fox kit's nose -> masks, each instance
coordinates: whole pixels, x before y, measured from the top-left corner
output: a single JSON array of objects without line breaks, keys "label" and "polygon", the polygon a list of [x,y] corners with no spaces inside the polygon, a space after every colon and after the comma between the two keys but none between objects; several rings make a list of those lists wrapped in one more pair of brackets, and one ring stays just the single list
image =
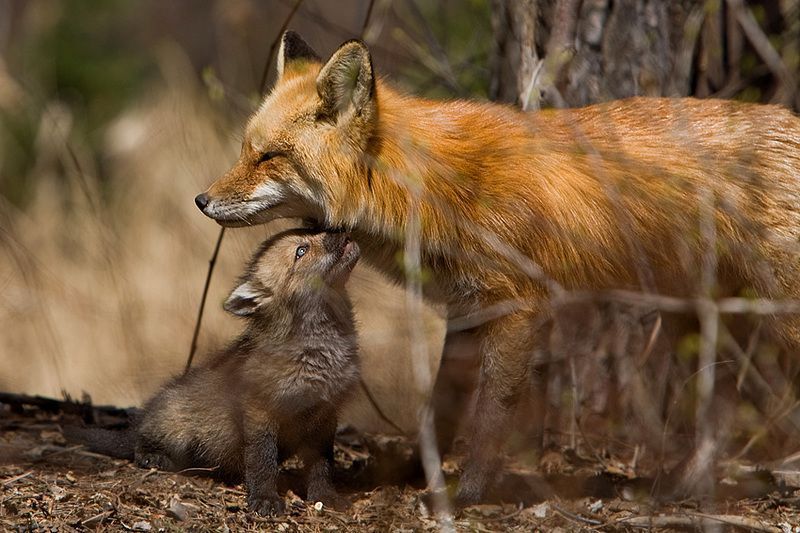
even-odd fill
[{"label": "fox kit's nose", "polygon": [[349,233],[337,232],[327,232],[323,238],[323,245],[326,251],[330,253],[341,251],[351,239]]},{"label": "fox kit's nose", "polygon": [[205,193],[201,193],[195,197],[195,203],[197,206],[201,211],[208,205],[209,199],[208,197]]}]

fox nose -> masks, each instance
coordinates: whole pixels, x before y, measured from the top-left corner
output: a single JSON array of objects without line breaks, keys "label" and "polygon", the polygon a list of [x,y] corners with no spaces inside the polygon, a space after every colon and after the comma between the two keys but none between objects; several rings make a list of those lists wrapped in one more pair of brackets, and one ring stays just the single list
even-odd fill
[{"label": "fox nose", "polygon": [[201,211],[205,209],[205,208],[208,204],[209,200],[208,196],[204,193],[200,193],[202,194],[198,194],[195,198],[195,203],[197,206]]},{"label": "fox nose", "polygon": [[326,251],[330,253],[337,252],[343,249],[351,239],[349,233],[337,232],[328,232],[323,238],[323,245]]}]

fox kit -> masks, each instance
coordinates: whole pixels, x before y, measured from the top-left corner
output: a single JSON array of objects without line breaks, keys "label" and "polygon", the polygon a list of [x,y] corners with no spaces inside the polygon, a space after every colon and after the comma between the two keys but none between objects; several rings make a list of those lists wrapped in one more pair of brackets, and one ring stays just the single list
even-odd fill
[{"label": "fox kit", "polygon": [[[481,372],[472,437],[457,496],[460,505],[480,501],[496,467],[512,411],[526,378],[537,323],[549,313],[549,299],[568,290],[637,289],[676,296],[755,294],[759,296],[800,298],[800,119],[781,107],[715,100],[635,98],[576,109],[524,113],[507,106],[467,101],[436,102],[404,94],[374,75],[369,49],[360,41],[346,42],[324,62],[294,32],[283,35],[276,84],[246,126],[241,155],[233,167],[194,200],[206,215],[227,226],[263,223],[281,217],[313,218],[325,227],[351,230],[367,261],[398,281],[422,278],[425,296],[446,304],[449,319],[472,315],[486,318],[468,334],[480,344]],[[800,317],[787,317],[771,322],[776,333],[794,351],[800,340]],[[419,242],[422,273],[405,271],[407,242]],[[445,374],[454,333],[447,338],[440,376]],[[447,379],[437,379],[434,398],[446,398]],[[435,402],[437,428],[453,427],[445,421]]]},{"label": "fox kit", "polygon": [[[215,468],[218,476],[231,481],[245,478],[249,508],[262,514],[282,513],[283,501],[275,489],[281,459],[296,452],[303,458],[307,476],[307,499],[332,505],[338,500],[331,482],[334,436],[337,423],[337,411],[357,384],[360,375],[351,305],[343,286],[359,256],[358,246],[344,233],[318,233],[296,230],[284,232],[266,241],[254,256],[245,275],[225,303],[226,310],[247,318],[247,329],[227,348],[209,361],[167,384],[146,404],[134,430],[133,449],[121,454],[122,446],[95,446],[110,450],[112,455],[133,455],[140,466],[176,470],[198,467]],[[83,440],[115,440],[107,432],[89,432]]]}]

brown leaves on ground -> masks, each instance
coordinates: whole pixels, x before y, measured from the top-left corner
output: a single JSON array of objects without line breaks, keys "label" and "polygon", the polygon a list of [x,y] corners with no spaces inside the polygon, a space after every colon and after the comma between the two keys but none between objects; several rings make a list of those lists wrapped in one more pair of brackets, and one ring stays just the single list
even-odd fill
[{"label": "brown leaves on ground", "polygon": [[[410,442],[397,438],[343,435],[337,444],[337,485],[351,504],[343,513],[301,499],[292,489],[299,478],[298,465],[289,462],[284,469],[284,486],[287,515],[276,518],[263,518],[246,511],[246,495],[242,486],[227,486],[204,476],[139,469],[129,462],[94,454],[64,441],[60,431],[66,415],[45,414],[33,408],[18,414],[0,410],[0,529],[12,531],[80,531],[100,529],[135,531],[413,531],[436,530],[450,525],[457,530],[483,531],[582,530],[693,530],[719,524],[724,530],[791,531],[800,523],[800,493],[779,485],[773,477],[725,479],[714,503],[687,501],[659,505],[649,494],[654,480],[637,476],[623,460],[578,457],[574,451],[549,450],[543,457],[550,473],[511,463],[490,503],[469,508],[448,522],[431,514],[422,481],[404,471],[412,451]],[[449,486],[456,482],[455,462],[445,461]]]}]

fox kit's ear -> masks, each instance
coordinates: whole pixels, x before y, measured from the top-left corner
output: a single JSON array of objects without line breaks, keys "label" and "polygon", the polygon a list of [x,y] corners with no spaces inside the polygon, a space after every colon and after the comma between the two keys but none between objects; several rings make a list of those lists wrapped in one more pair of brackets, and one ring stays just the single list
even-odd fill
[{"label": "fox kit's ear", "polygon": [[233,314],[241,316],[247,316],[251,315],[269,299],[270,294],[263,290],[257,290],[249,281],[245,281],[236,287],[224,303],[224,309]]},{"label": "fox kit's ear", "polygon": [[375,88],[375,82],[370,54],[365,44],[360,41],[349,41],[342,45],[322,68],[317,79],[317,90],[322,102],[322,114],[333,118],[349,113],[355,116],[364,115],[367,119],[374,110],[375,104],[374,98]]},{"label": "fox kit's ear", "polygon": [[286,70],[290,70],[295,67],[311,62],[321,63],[321,59],[318,55],[296,32],[289,30],[283,34],[277,58],[277,65],[276,67],[278,79],[282,78]]}]

